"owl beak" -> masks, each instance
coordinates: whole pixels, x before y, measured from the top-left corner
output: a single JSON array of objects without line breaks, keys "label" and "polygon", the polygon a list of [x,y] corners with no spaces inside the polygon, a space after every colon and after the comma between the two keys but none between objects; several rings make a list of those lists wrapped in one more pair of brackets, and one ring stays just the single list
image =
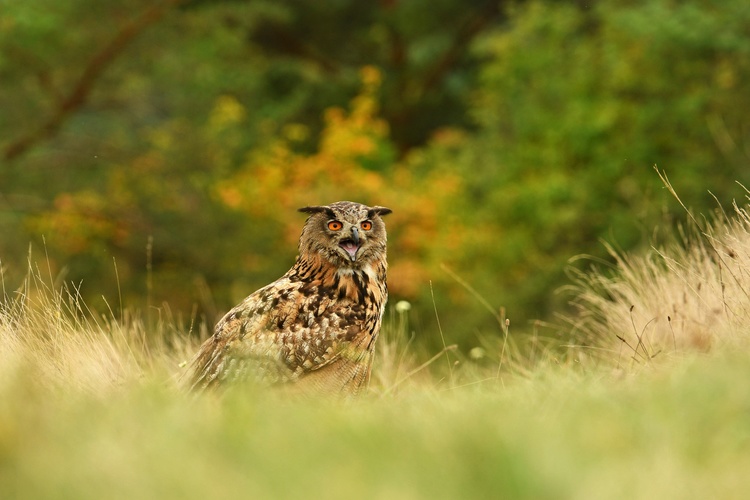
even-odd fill
[{"label": "owl beak", "polygon": [[351,238],[349,238],[340,242],[339,246],[345,250],[349,256],[352,262],[356,260],[356,255],[360,245],[360,238],[359,233],[357,228],[352,228],[351,234]]}]

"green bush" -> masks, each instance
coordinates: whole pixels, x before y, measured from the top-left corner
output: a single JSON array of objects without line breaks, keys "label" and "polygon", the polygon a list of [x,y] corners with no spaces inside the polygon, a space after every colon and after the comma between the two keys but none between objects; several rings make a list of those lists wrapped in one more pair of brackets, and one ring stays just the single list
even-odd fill
[{"label": "green bush", "polygon": [[588,8],[557,2],[531,2],[512,10],[510,25],[485,36],[475,49],[486,58],[481,69],[481,81],[471,107],[479,128],[442,160],[461,172],[465,183],[460,206],[477,237],[468,246],[459,266],[493,304],[508,306],[510,318],[525,319],[545,317],[566,299],[553,293],[556,287],[566,282],[564,269],[569,258],[582,253],[606,257],[602,239],[625,249],[652,243],[657,222],[670,222],[677,205],[662,188],[653,166],[668,171],[677,191],[696,212],[710,212],[716,204],[709,191],[726,203],[745,193],[734,182],[749,183],[747,136],[750,101],[750,39],[743,35],[750,26],[750,12],[742,2],[637,2],[605,1]]}]

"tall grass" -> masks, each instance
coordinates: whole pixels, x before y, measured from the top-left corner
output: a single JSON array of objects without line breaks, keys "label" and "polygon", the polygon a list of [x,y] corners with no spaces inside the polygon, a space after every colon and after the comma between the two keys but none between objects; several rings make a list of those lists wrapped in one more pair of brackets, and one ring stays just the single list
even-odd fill
[{"label": "tall grass", "polygon": [[147,378],[172,383],[177,372],[179,360],[195,347],[195,342],[185,335],[186,330],[168,315],[149,328],[138,314],[125,310],[119,318],[111,310],[104,314],[93,311],[84,303],[77,290],[69,285],[54,290],[52,278],[45,280],[40,269],[30,265],[26,278],[17,290],[8,291],[3,280],[3,297],[0,303],[0,380],[8,381],[20,376],[27,376],[35,383],[57,390],[76,390],[102,395],[116,388]]},{"label": "tall grass", "polygon": [[746,208],[735,205],[733,217],[722,212],[711,222],[700,223],[692,218],[687,226],[680,229],[679,238],[664,246],[639,255],[625,255],[609,249],[616,262],[615,272],[591,272],[578,274],[575,303],[579,312],[573,319],[574,335],[589,352],[621,364],[647,364],[657,358],[692,351],[706,352],[721,345],[741,343],[746,347],[750,325],[750,283],[746,280],[750,274],[750,216]]}]

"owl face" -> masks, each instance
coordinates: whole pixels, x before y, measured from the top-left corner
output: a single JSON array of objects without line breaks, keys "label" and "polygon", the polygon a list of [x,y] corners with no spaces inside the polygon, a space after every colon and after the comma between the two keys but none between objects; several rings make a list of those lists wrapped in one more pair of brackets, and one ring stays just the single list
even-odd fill
[{"label": "owl face", "polygon": [[341,267],[357,268],[384,256],[386,249],[386,230],[381,217],[392,211],[384,207],[370,207],[358,203],[343,201],[324,206],[305,207],[298,210],[311,214],[306,223],[300,239],[300,252],[309,251],[321,254],[335,265]]}]

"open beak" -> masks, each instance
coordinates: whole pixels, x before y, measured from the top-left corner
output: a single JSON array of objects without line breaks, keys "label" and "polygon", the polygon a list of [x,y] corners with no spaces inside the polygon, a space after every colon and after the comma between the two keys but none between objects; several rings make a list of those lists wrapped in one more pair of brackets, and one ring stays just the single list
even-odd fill
[{"label": "open beak", "polygon": [[356,259],[356,255],[358,250],[360,246],[360,241],[359,232],[357,228],[352,228],[351,234],[351,238],[343,240],[338,245],[345,250],[349,256],[352,262]]}]

